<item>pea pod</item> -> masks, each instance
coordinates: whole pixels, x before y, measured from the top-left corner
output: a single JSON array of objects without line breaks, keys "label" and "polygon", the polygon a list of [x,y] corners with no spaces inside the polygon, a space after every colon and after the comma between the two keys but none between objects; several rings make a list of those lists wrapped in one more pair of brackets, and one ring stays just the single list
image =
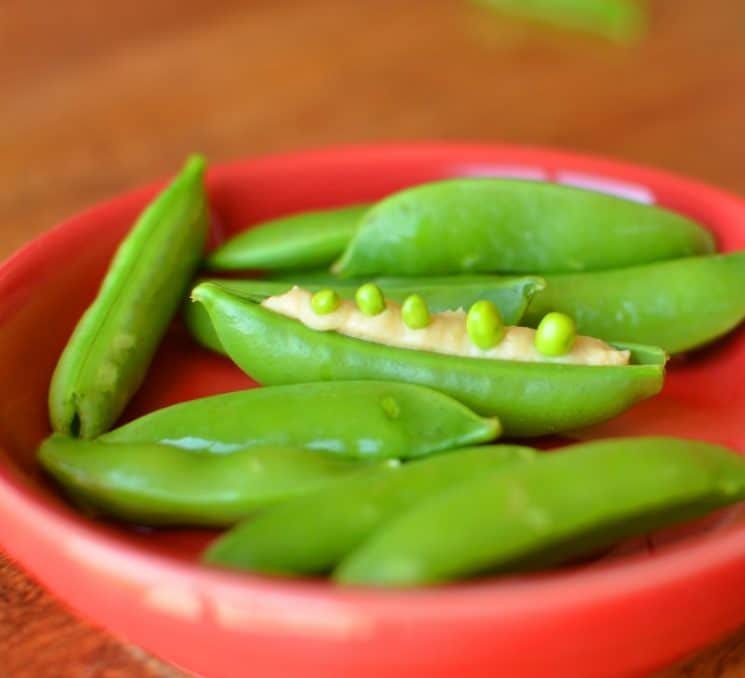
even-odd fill
[{"label": "pea pod", "polygon": [[546,312],[553,310],[562,311],[574,317],[580,332],[608,340],[620,340],[644,343],[652,342],[671,353],[679,353],[709,342],[736,327],[745,317],[745,251],[729,254],[686,258],[609,271],[547,276],[547,287],[537,293],[530,304],[524,320],[525,324],[536,326]]},{"label": "pea pod", "polygon": [[279,386],[228,393],[181,403],[148,414],[102,436],[100,440],[113,443],[159,443],[190,449],[222,453],[255,446],[279,446],[302,447],[351,457],[368,458],[417,457],[470,444],[494,440],[500,433],[499,420],[481,418],[453,399],[436,391],[416,385],[367,381],[339,383],[325,382]]},{"label": "pea pod", "polygon": [[663,385],[665,355],[657,348],[632,345],[616,345],[631,351],[632,366],[592,366],[549,363],[531,363],[503,360],[485,360],[398,348],[352,338],[333,332],[317,332],[295,320],[275,313],[251,301],[237,296],[211,283],[203,283],[193,290],[192,297],[206,307],[222,345],[240,368],[264,385],[318,381],[341,381],[353,379],[378,379],[425,385],[448,394],[482,415],[499,415],[505,434],[512,436],[531,436],[570,430],[611,418],[640,400],[656,394]]},{"label": "pea pod", "polygon": [[330,264],[342,251],[354,234],[361,218],[368,209],[369,205],[355,205],[342,208],[299,213],[265,222],[236,235],[212,252],[205,262],[210,270],[224,271],[254,269],[305,268]]},{"label": "pea pod", "polygon": [[236,451],[222,455],[200,453],[166,445],[148,444],[121,444],[79,440],[55,434],[42,443],[39,453],[40,463],[67,491],[72,497],[90,509],[124,521],[146,525],[192,525],[221,526],[230,525],[260,509],[323,487],[359,471],[365,464],[321,452],[287,447],[268,446]]},{"label": "pea pod", "polygon": [[714,242],[710,233],[691,220],[661,208],[636,203],[605,194],[555,184],[501,179],[457,179],[426,184],[399,192],[376,204],[363,218],[358,230],[333,270],[342,277],[378,275],[434,275],[466,272],[541,273],[571,272],[617,268],[653,261],[714,252]]},{"label": "pea pod", "polygon": [[525,19],[538,21],[564,28],[578,30],[598,35],[614,41],[626,42],[638,37],[644,32],[646,21],[645,13],[635,0],[472,0],[480,5]]},{"label": "pea pod", "polygon": [[696,441],[651,437],[605,440],[570,447],[556,453],[543,455],[533,463],[512,465],[503,472],[497,469],[430,497],[384,525],[341,563],[333,576],[342,583],[383,586],[412,586],[438,583],[481,573],[546,567],[594,553],[621,540],[692,519],[745,498],[745,459],[725,448]]},{"label": "pea pod", "polygon": [[[534,294],[545,287],[542,278],[531,276],[460,276],[436,278],[382,278],[372,281],[383,290],[387,298],[400,303],[415,292],[423,297],[432,312],[468,308],[477,301],[486,299],[495,304],[506,324],[516,324],[521,318]],[[237,295],[255,299],[282,294],[290,290],[294,284],[302,284],[304,288],[314,292],[326,288],[332,288],[344,299],[353,299],[359,286],[368,281],[347,281],[328,274],[312,278],[310,282],[305,283],[305,275],[291,281],[214,279],[210,280]],[[224,352],[206,312],[201,305],[188,303],[183,307],[183,317],[189,331],[199,343],[216,352]]]},{"label": "pea pod", "polygon": [[181,173],[145,210],[117,251],[96,298],[78,323],[56,367],[49,391],[49,414],[54,430],[87,438],[101,434],[113,424],[141,383],[160,340],[177,309],[200,260],[208,228],[207,205],[203,181],[205,163],[203,158],[195,156],[190,159]]},{"label": "pea pod", "polygon": [[212,544],[204,557],[207,562],[234,568],[285,574],[316,574],[328,572],[350,552],[358,547],[376,529],[398,514],[421,501],[431,494],[483,473],[535,458],[535,452],[529,448],[513,446],[487,446],[478,448],[460,450],[400,466],[365,470],[343,482],[264,512],[254,519],[238,526]]}]

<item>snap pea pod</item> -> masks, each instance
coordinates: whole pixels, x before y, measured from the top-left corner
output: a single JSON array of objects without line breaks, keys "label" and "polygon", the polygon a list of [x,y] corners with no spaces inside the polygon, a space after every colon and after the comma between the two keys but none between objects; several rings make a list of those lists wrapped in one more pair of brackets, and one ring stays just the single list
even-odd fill
[{"label": "snap pea pod", "polygon": [[234,568],[282,574],[318,574],[328,572],[350,552],[358,547],[373,531],[396,515],[432,494],[470,478],[497,468],[509,468],[512,464],[534,459],[537,454],[531,448],[505,445],[459,450],[399,466],[366,470],[333,486],[281,505],[237,526],[212,544],[204,556],[205,562]]},{"label": "snap pea pod", "polygon": [[547,286],[533,297],[523,323],[535,327],[547,312],[555,310],[565,312],[574,318],[581,333],[608,340],[619,340],[643,343],[653,342],[670,353],[677,353],[695,348],[725,334],[742,322],[745,316],[745,251],[728,254],[685,258],[608,271],[547,276]]},{"label": "snap pea pod", "polygon": [[[506,324],[516,324],[521,318],[534,294],[544,287],[543,278],[532,276],[459,276],[436,278],[380,278],[373,281],[383,290],[387,298],[400,303],[415,292],[424,298],[433,313],[461,308],[467,309],[477,301],[485,299],[495,304]],[[356,291],[365,281],[343,281],[333,276],[327,276],[332,282],[322,280],[306,283],[302,280],[290,282],[275,280],[241,280],[215,279],[209,280],[237,295],[255,299],[282,294],[290,290],[294,284],[300,284],[311,292],[330,287],[344,299],[353,299]],[[186,326],[192,335],[199,343],[216,352],[224,353],[207,314],[202,305],[186,303],[182,313]]]},{"label": "snap pea pod", "polygon": [[530,436],[567,431],[611,418],[640,400],[656,394],[662,387],[666,357],[658,348],[617,344],[630,350],[633,364],[624,366],[592,366],[550,363],[534,363],[461,357],[394,347],[347,337],[338,333],[314,331],[298,321],[273,312],[251,301],[235,295],[211,283],[204,283],[193,289],[192,298],[205,305],[221,342],[231,359],[248,374],[264,385],[318,381],[342,381],[352,379],[378,379],[425,385],[448,394],[482,415],[498,415],[507,436]]},{"label": "snap pea pod", "polygon": [[101,434],[113,424],[143,380],[149,364],[162,336],[177,310],[201,257],[208,229],[207,204],[203,180],[205,165],[204,158],[193,156],[175,179],[141,214],[132,230],[119,247],[104,279],[97,297],[80,320],[61,356],[52,379],[49,395],[49,414],[54,430],[87,438]]},{"label": "snap pea pod", "polygon": [[481,573],[546,567],[594,553],[621,540],[693,519],[745,498],[745,458],[722,447],[689,440],[652,437],[604,440],[570,447],[556,453],[543,455],[534,463],[514,464],[502,473],[497,469],[428,498],[384,525],[361,546],[345,558],[333,575],[337,582],[383,586],[414,586],[438,583]]},{"label": "snap pea pod", "polygon": [[710,233],[691,220],[661,208],[640,204],[605,194],[549,183],[499,179],[456,179],[420,185],[395,194],[376,204],[363,218],[355,235],[333,270],[342,277],[374,275],[432,275],[468,272],[533,273],[537,274],[609,269],[672,258],[714,252],[714,242]]},{"label": "snap pea pod", "polygon": [[591,33],[619,42],[628,42],[640,36],[644,31],[646,24],[646,16],[639,4],[633,0],[471,0],[477,4],[518,17],[554,25],[560,28],[566,28]]},{"label": "snap pea pod", "polygon": [[181,403],[150,413],[102,436],[101,441],[115,443],[157,443],[220,453],[250,447],[271,445],[297,447],[368,459],[417,457],[470,444],[491,441],[500,434],[499,420],[481,418],[453,399],[439,392],[418,385],[370,381],[350,381],[340,383],[324,382],[278,386],[228,393]]},{"label": "snap pea pod", "polygon": [[342,208],[299,213],[265,222],[238,234],[213,251],[206,259],[207,268],[217,271],[243,270],[250,269],[307,268],[330,264],[342,251],[354,234],[361,218],[368,209],[369,205],[354,205]]},{"label": "snap pea pod", "polygon": [[145,525],[185,525],[228,526],[267,506],[329,485],[364,468],[366,464],[321,452],[289,447],[265,446],[219,455],[191,451],[167,445],[107,443],[98,441],[87,441],[54,434],[42,443],[39,453],[40,463],[66,490],[70,495],[89,509],[125,521]]}]

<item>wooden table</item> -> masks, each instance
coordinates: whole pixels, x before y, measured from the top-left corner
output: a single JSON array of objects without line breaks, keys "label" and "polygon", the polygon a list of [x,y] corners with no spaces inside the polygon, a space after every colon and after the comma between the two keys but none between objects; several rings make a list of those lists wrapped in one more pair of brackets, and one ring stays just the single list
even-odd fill
[{"label": "wooden table", "polygon": [[[172,172],[190,150],[203,150],[213,161],[308,146],[388,139],[468,139],[549,145],[615,156],[683,172],[745,195],[745,3],[739,0],[652,0],[652,31],[640,45],[622,46],[502,20],[462,0],[253,0],[152,0],[145,2],[5,0],[0,5],[2,105],[0,109],[0,255],[6,255],[60,219],[96,201],[153,178]],[[12,678],[46,676],[166,676],[179,674],[146,655],[74,620],[15,567],[0,558],[0,674]],[[662,676],[745,676],[745,634],[740,634]]]}]

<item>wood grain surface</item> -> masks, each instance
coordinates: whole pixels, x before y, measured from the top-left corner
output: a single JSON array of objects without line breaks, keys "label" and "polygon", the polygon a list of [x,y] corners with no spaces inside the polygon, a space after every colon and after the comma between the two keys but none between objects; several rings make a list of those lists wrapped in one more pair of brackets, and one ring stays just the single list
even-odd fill
[{"label": "wood grain surface", "polygon": [[[652,30],[640,44],[623,46],[506,20],[461,0],[160,0],[117,2],[86,0],[4,0],[0,3],[1,89],[0,122],[0,253],[3,257],[57,221],[101,199],[174,170],[190,150],[202,150],[214,163],[234,157],[322,145],[396,139],[464,139],[548,145],[614,156],[682,172],[745,195],[745,2],[738,0],[650,0]],[[123,677],[178,676],[178,672],[70,616],[13,565],[0,557],[0,676],[12,678],[47,676]],[[745,632],[660,675],[666,678],[745,676]]]}]

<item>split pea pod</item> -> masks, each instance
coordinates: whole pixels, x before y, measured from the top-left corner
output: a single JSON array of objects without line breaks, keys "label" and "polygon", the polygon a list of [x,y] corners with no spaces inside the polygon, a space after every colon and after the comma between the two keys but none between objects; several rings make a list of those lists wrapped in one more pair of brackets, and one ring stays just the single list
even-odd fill
[{"label": "split pea pod", "polygon": [[652,342],[672,354],[695,348],[725,334],[741,323],[745,317],[745,251],[728,254],[685,258],[608,271],[547,276],[547,286],[533,297],[525,317],[525,324],[535,326],[547,312],[557,310],[571,315],[576,321],[579,331],[602,339],[645,343]]},{"label": "split pea pod", "polygon": [[208,229],[207,204],[203,180],[205,165],[204,158],[193,156],[175,179],[142,213],[130,233],[118,248],[96,298],[80,320],[61,356],[52,379],[49,395],[49,412],[53,430],[91,439],[104,432],[113,424],[143,380],[152,357],[163,335],[177,310],[201,257]]},{"label": "split pea pod", "polygon": [[384,525],[340,564],[333,577],[342,583],[400,587],[433,584],[479,574],[546,567],[591,554],[622,540],[696,518],[745,498],[745,458],[722,447],[689,440],[650,437],[606,440],[579,445],[542,456],[534,463],[514,464],[503,472],[499,468],[428,498]]},{"label": "split pea pod", "polygon": [[545,274],[609,269],[698,254],[709,254],[715,250],[712,235],[698,224],[676,213],[657,207],[640,204],[605,194],[549,183],[499,179],[456,179],[420,185],[400,192],[381,201],[365,214],[355,235],[342,256],[334,266],[334,271],[343,277],[378,275],[431,275],[484,272]]},{"label": "split pea pod", "polygon": [[506,436],[531,436],[571,430],[609,419],[640,400],[656,394],[662,386],[666,356],[657,348],[634,345],[615,345],[630,351],[633,365],[594,366],[509,360],[484,360],[395,347],[348,337],[338,333],[316,331],[291,318],[276,313],[210,283],[203,283],[193,290],[192,299],[205,305],[219,338],[227,353],[240,368],[264,385],[318,381],[369,379],[421,384],[448,394],[482,415],[499,417]]},{"label": "split pea pod", "polygon": [[[469,308],[474,302],[485,299],[492,302],[498,309],[505,323],[514,325],[520,320],[534,295],[544,287],[543,279],[535,276],[468,276],[424,278],[379,278],[372,281],[393,301],[402,302],[413,293],[419,293],[433,312]],[[356,290],[367,281],[346,281],[328,275],[306,284],[301,275],[297,283],[274,280],[244,280],[216,279],[208,280],[239,296],[256,299],[282,294],[290,290],[294,284],[301,284],[306,289],[313,292],[328,288],[335,290],[342,299],[354,299]],[[207,313],[200,304],[186,303],[182,313],[188,330],[199,343],[216,352],[224,353]]]},{"label": "split pea pod", "polygon": [[206,260],[207,268],[217,271],[311,268],[330,264],[343,250],[354,234],[361,218],[368,209],[369,205],[351,205],[343,208],[305,212],[282,217],[260,224],[234,236],[211,253]]},{"label": "split pea pod", "polygon": [[236,527],[212,544],[204,557],[207,562],[228,567],[264,572],[290,574],[319,574],[329,572],[349,553],[361,545],[372,532],[401,512],[417,504],[431,494],[483,473],[535,458],[536,452],[530,448],[505,445],[459,450],[403,465],[365,470],[330,487],[276,507]]},{"label": "split pea pod", "polygon": [[150,413],[102,436],[101,440],[112,443],[157,443],[191,449],[223,453],[256,446],[290,446],[329,452],[344,456],[370,459],[418,457],[466,445],[490,441],[500,434],[500,426],[497,418],[483,419],[455,400],[439,392],[417,385],[368,381],[349,381],[340,383],[324,382],[278,386],[228,393],[181,403]]},{"label": "split pea pod", "polygon": [[65,489],[71,497],[90,510],[124,521],[145,525],[189,525],[222,526],[230,525],[265,507],[318,489],[365,468],[365,464],[325,453],[296,448],[271,446],[253,448],[220,455],[191,451],[167,445],[109,443],[76,439],[54,434],[42,444],[39,453],[40,463]]}]

